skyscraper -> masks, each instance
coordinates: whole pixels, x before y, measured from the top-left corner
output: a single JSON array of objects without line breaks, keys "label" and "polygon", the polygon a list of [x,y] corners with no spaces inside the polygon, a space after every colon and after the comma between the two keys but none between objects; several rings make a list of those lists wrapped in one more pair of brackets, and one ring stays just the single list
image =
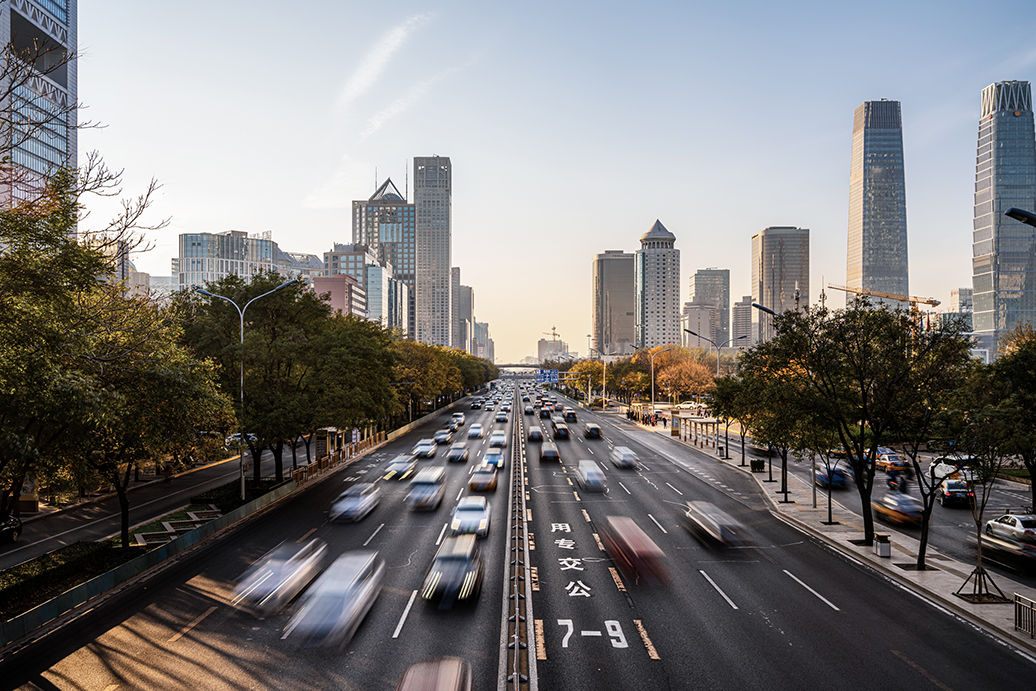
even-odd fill
[{"label": "skyscraper", "polygon": [[675,247],[675,236],[657,220],[651,229],[641,237],[641,249],[636,252],[635,265],[635,309],[636,313],[635,330],[636,345],[642,348],[681,343],[679,278],[680,272],[680,252]]},{"label": "skyscraper", "polygon": [[635,338],[634,279],[634,265],[635,255],[618,250],[609,250],[595,256],[592,265],[593,285],[592,346],[601,354],[625,354],[632,351],[629,347]]},{"label": "skyscraper", "polygon": [[[732,310],[732,333],[731,338],[736,340],[732,342],[732,346],[739,348],[749,347],[753,345],[752,336],[752,329],[753,309],[751,305],[753,299],[751,295],[743,296],[743,298],[734,304]],[[740,336],[747,336],[741,340]]]},{"label": "skyscraper", "polygon": [[268,232],[250,235],[245,231],[231,230],[218,233],[187,233],[178,235],[178,256],[172,259],[172,274],[179,289],[203,285],[208,282],[214,282],[232,274],[243,277],[247,281],[255,274],[262,271],[278,271],[277,258],[280,251]]},{"label": "skyscraper", "polygon": [[[752,279],[753,301],[779,314],[786,311],[808,306],[809,302],[809,230],[795,227],[769,227],[752,236]],[[757,343],[769,340],[773,336],[771,316],[760,310],[755,310],[753,317],[753,342]]]},{"label": "skyscraper", "polygon": [[1004,212],[1013,207],[1036,212],[1036,148],[1030,83],[1026,81],[1005,81],[992,84],[982,91],[978,139],[974,216],[973,257],[973,327],[982,347],[994,354],[1000,337],[1021,322],[1036,323],[1036,229],[1004,216]]},{"label": "skyscraper", "polygon": [[4,97],[0,103],[0,123],[3,127],[3,155],[12,165],[4,165],[0,188],[0,200],[5,206],[13,198],[27,198],[60,167],[77,168],[77,64],[74,56],[77,49],[77,0],[11,0],[0,4],[0,45],[10,48],[1,59],[6,61],[2,69],[4,80],[0,87]]},{"label": "skyscraper", "polygon": [[689,296],[690,302],[700,305],[709,305],[715,308],[715,314],[718,320],[713,329],[715,342],[720,347],[731,338],[730,329],[730,274],[729,269],[708,268],[698,270],[690,278],[690,286]]},{"label": "skyscraper", "polygon": [[452,332],[451,243],[451,217],[452,167],[449,157],[432,156],[414,158],[414,202],[416,209],[416,326],[415,339],[421,342],[446,346],[451,346]]},{"label": "skyscraper", "polygon": [[848,239],[846,282],[851,287],[905,295],[909,293],[904,165],[900,102],[884,100],[863,102],[856,110],[854,117],[850,181]]},{"label": "skyscraper", "polygon": [[414,338],[415,303],[415,205],[409,203],[388,178],[368,200],[352,201],[352,244],[366,246],[378,261],[390,264],[395,279],[401,281],[407,286],[408,312],[406,319],[399,319],[398,323],[406,322],[409,335]]},{"label": "skyscraper", "polygon": [[475,318],[474,314],[474,292],[472,286],[460,285],[457,294],[457,305],[456,309],[458,322],[458,331],[462,340],[453,346],[473,354],[475,351],[473,342]]}]

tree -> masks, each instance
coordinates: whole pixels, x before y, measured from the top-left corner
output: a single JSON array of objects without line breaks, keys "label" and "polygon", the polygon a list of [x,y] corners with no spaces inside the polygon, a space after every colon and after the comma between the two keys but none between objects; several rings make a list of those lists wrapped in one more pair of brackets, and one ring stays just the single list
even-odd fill
[{"label": "tree", "polygon": [[733,374],[717,379],[713,395],[713,411],[718,417],[735,420],[738,424],[741,443],[742,465],[745,461],[745,438],[754,421],[758,409],[762,404],[761,391],[754,386],[757,382],[751,378],[742,376],[739,371]]},{"label": "tree", "polygon": [[[1027,323],[1019,327],[1001,342],[1003,353],[993,363],[994,386],[1005,395],[1013,409],[1017,411],[1015,425],[1005,431],[1010,452],[1020,458],[1028,471],[1030,479],[1036,478],[1036,334]],[[1032,511],[1036,512],[1036,486],[1030,482],[1030,498]]]}]

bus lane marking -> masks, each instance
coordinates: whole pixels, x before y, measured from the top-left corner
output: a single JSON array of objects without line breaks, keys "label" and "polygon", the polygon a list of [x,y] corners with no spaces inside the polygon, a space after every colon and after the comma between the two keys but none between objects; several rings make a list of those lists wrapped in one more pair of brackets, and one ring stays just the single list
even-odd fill
[{"label": "bus lane marking", "polygon": [[648,635],[646,629],[641,620],[634,620],[634,623],[641,637],[643,643],[648,653],[650,659],[657,660],[661,659]]}]

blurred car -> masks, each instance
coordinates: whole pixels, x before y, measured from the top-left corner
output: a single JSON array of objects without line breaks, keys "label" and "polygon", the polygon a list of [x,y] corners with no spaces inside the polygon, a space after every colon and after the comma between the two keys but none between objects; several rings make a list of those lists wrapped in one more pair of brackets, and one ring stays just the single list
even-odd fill
[{"label": "blurred car", "polygon": [[448,609],[458,602],[470,602],[477,598],[481,588],[483,573],[483,567],[481,555],[475,535],[463,535],[444,539],[435,557],[421,589],[422,598],[429,601],[437,601],[440,609]]},{"label": "blurred car", "polygon": [[651,582],[666,583],[669,579],[664,553],[631,518],[623,516],[607,516],[600,532],[602,543],[621,571],[636,582]]},{"label": "blurred car", "polygon": [[607,488],[606,477],[603,471],[597,463],[591,460],[579,460],[575,473],[577,482],[581,489],[587,492],[594,492],[607,493]]},{"label": "blurred car", "polygon": [[549,419],[551,416],[551,408],[545,404],[540,410],[539,417],[542,419]]},{"label": "blurred car", "polygon": [[503,452],[497,449],[490,449],[483,458],[483,464],[487,465],[491,465],[497,468],[503,468],[505,465],[505,458]]},{"label": "blurred car", "polygon": [[747,545],[746,530],[742,524],[725,512],[710,503],[702,501],[689,501],[687,505],[687,510],[683,517],[683,523],[685,528],[700,541],[710,546],[729,547],[739,547]]},{"label": "blurred car", "polygon": [[417,463],[416,458],[411,455],[398,455],[387,465],[385,479],[393,479],[402,480],[409,476],[416,469]]},{"label": "blurred car", "polygon": [[563,416],[565,421],[574,423],[578,421],[577,416],[576,410],[574,408],[566,407],[563,411]]},{"label": "blurred car", "polygon": [[461,658],[451,657],[444,657],[416,663],[407,668],[397,686],[395,691],[472,691],[472,669],[470,664]]},{"label": "blurred car", "polygon": [[933,483],[946,479],[964,480],[970,482],[974,481],[973,473],[968,464],[971,460],[969,455],[961,458],[939,457],[929,467],[929,475]]},{"label": "blurred car", "polygon": [[484,409],[488,411],[492,411],[495,410],[495,405],[491,402],[487,403],[484,407]]},{"label": "blurred car", "polygon": [[908,494],[897,491],[889,491],[877,500],[872,500],[871,504],[875,515],[890,523],[903,524],[921,524],[923,507],[919,500]]},{"label": "blurred car", "polygon": [[419,441],[412,450],[412,454],[417,457],[430,458],[436,456],[437,444],[434,439],[424,439]]},{"label": "blurred car", "polygon": [[814,474],[815,484],[823,488],[842,489],[846,489],[850,487],[853,481],[853,476],[847,469],[840,466],[835,466],[831,468],[829,473],[827,466],[822,465],[817,467]]},{"label": "blurred car", "polygon": [[502,411],[497,413],[495,417],[495,422],[500,423],[507,423],[508,419],[507,413]]},{"label": "blurred car", "polygon": [[479,423],[473,423],[468,430],[468,438],[482,438],[484,433],[483,426]]},{"label": "blurred car", "polygon": [[455,442],[448,451],[446,458],[448,462],[466,462],[468,459],[468,451],[466,443],[462,442]]},{"label": "blurred car", "polygon": [[0,520],[0,543],[17,543],[22,533],[22,523],[19,517],[9,515],[6,519]]},{"label": "blurred car", "polygon": [[332,521],[358,521],[365,517],[378,505],[380,498],[380,491],[376,484],[370,483],[357,483],[340,494],[331,506],[329,518]]},{"label": "blurred car", "polygon": [[461,426],[461,422],[456,418],[452,418],[444,424],[444,428],[450,432],[455,432]]},{"label": "blurred car", "polygon": [[[241,437],[240,433],[236,433],[229,436],[225,439],[224,445],[226,449],[233,449],[237,448]],[[258,440],[257,434],[249,433],[246,436],[247,443],[254,445]]]},{"label": "blurred car", "polygon": [[540,462],[560,462],[560,456],[558,448],[556,444],[552,442],[545,442],[541,445],[540,454]]},{"label": "blurred car", "polygon": [[906,470],[909,466],[909,462],[903,457],[894,453],[885,453],[879,455],[875,463],[877,468],[886,472],[893,470],[899,471]]},{"label": "blurred car", "polygon": [[232,603],[252,612],[258,616],[265,616],[276,612],[286,605],[308,585],[321,571],[326,560],[327,546],[322,540],[315,539],[305,543],[282,543],[260,558],[239,577],[233,592]]},{"label": "blurred car", "polygon": [[543,437],[542,430],[538,427],[531,427],[528,434],[528,441],[533,442],[539,442],[543,441]]},{"label": "blurred car", "polygon": [[1036,544],[1036,515],[1021,515],[1007,514],[986,522],[984,530],[985,534],[991,537],[1018,543],[1025,543]]},{"label": "blurred car", "polygon": [[435,433],[433,438],[435,443],[444,445],[450,443],[452,440],[452,432],[449,430],[443,429],[445,430],[440,430]]},{"label": "blurred car", "polygon": [[470,407],[472,409],[482,409],[483,405],[482,401],[476,399],[471,402]]},{"label": "blurred car", "polygon": [[570,431],[566,423],[557,423],[554,427],[554,433],[555,439],[570,439]]},{"label": "blurred car", "polygon": [[511,405],[508,403],[506,403],[501,406],[501,412],[506,413],[512,412],[511,411]]},{"label": "blurred car", "polygon": [[524,414],[526,415],[530,415],[534,414],[534,410],[533,406],[527,404],[524,408]]},{"label": "blurred car", "polygon": [[599,425],[595,423],[587,423],[584,425],[583,432],[584,436],[589,439],[598,439],[602,438],[602,431]]},{"label": "blurred car", "polygon": [[490,447],[506,447],[506,432],[501,430],[493,431],[490,437],[489,444]]},{"label": "blurred car", "polygon": [[617,446],[612,449],[609,457],[614,466],[621,468],[636,468],[639,464],[639,460],[637,456],[632,450],[625,446]]},{"label": "blurred car", "polygon": [[495,491],[497,486],[498,476],[497,468],[495,465],[485,464],[476,469],[472,474],[469,481],[469,489],[472,491]]},{"label": "blurred car", "polygon": [[286,635],[296,634],[304,638],[309,646],[345,645],[349,642],[378,597],[384,577],[385,565],[375,551],[358,550],[346,552],[338,557],[318,579],[302,598],[300,609],[286,628]]},{"label": "blurred car", "polygon": [[944,480],[937,489],[937,498],[940,504],[945,507],[961,504],[969,506],[975,501],[975,495],[973,490],[967,482],[962,480]]},{"label": "blurred car", "polygon": [[405,500],[412,510],[418,511],[423,510],[436,510],[441,503],[445,490],[445,472],[443,467],[434,467],[420,470],[414,477],[410,485],[410,490]]},{"label": "blurred car", "polygon": [[452,535],[474,534],[478,537],[486,537],[490,526],[491,512],[491,505],[483,496],[467,496],[462,498],[452,512],[453,518],[451,524]]},{"label": "blurred car", "polygon": [[457,421],[461,425],[465,424],[466,419],[466,415],[462,412],[452,412],[452,418]]}]

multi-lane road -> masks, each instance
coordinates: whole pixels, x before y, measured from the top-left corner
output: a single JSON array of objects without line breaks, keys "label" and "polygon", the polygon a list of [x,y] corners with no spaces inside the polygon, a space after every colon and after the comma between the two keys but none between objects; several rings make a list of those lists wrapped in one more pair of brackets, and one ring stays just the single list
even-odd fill
[{"label": "multi-lane road", "polygon": [[[403,505],[408,482],[381,479],[387,462],[439,427],[448,415],[406,438],[392,442],[295,496],[159,577],[104,603],[0,668],[0,686],[47,689],[205,688],[392,689],[409,663],[428,657],[454,654],[471,661],[476,689],[506,688],[506,652],[500,642],[507,625],[507,472],[493,495],[492,526],[481,543],[486,577],[476,606],[440,611],[422,601],[419,590],[459,497],[468,494],[467,476],[488,450],[489,429],[514,428],[509,449],[526,468],[514,476],[525,483],[529,560],[530,676],[519,688],[561,690],[732,688],[742,689],[853,688],[1030,689],[1036,661],[775,518],[750,477],[613,415],[581,415],[570,440],[558,442],[562,463],[539,463],[537,443],[524,443],[529,427],[539,426],[552,438],[550,422],[524,413],[519,393],[507,423],[492,423],[494,412],[471,410],[458,438],[465,439],[469,424],[480,421],[488,431],[483,439],[469,439],[469,462],[446,464],[444,451],[420,464],[446,467],[446,495],[439,510],[418,514]],[[292,610],[260,620],[230,606],[234,580],[250,563],[279,542],[324,539],[333,555],[349,549],[376,549],[387,565],[383,591],[351,643],[342,650],[305,649],[285,633]],[[671,580],[667,585],[637,583],[620,573],[598,541],[606,516],[630,516],[665,553]],[[680,527],[684,501],[709,500],[745,524],[754,542],[750,548],[721,551],[706,548]],[[359,524],[328,524],[326,512],[333,498],[351,483],[378,479],[381,504]],[[575,483],[574,466],[579,459],[597,460],[607,475],[607,494],[587,494]],[[615,444],[630,446],[640,457],[643,467],[621,471],[607,463],[608,451]],[[602,425],[605,439],[587,440],[580,433],[588,418]]]}]

